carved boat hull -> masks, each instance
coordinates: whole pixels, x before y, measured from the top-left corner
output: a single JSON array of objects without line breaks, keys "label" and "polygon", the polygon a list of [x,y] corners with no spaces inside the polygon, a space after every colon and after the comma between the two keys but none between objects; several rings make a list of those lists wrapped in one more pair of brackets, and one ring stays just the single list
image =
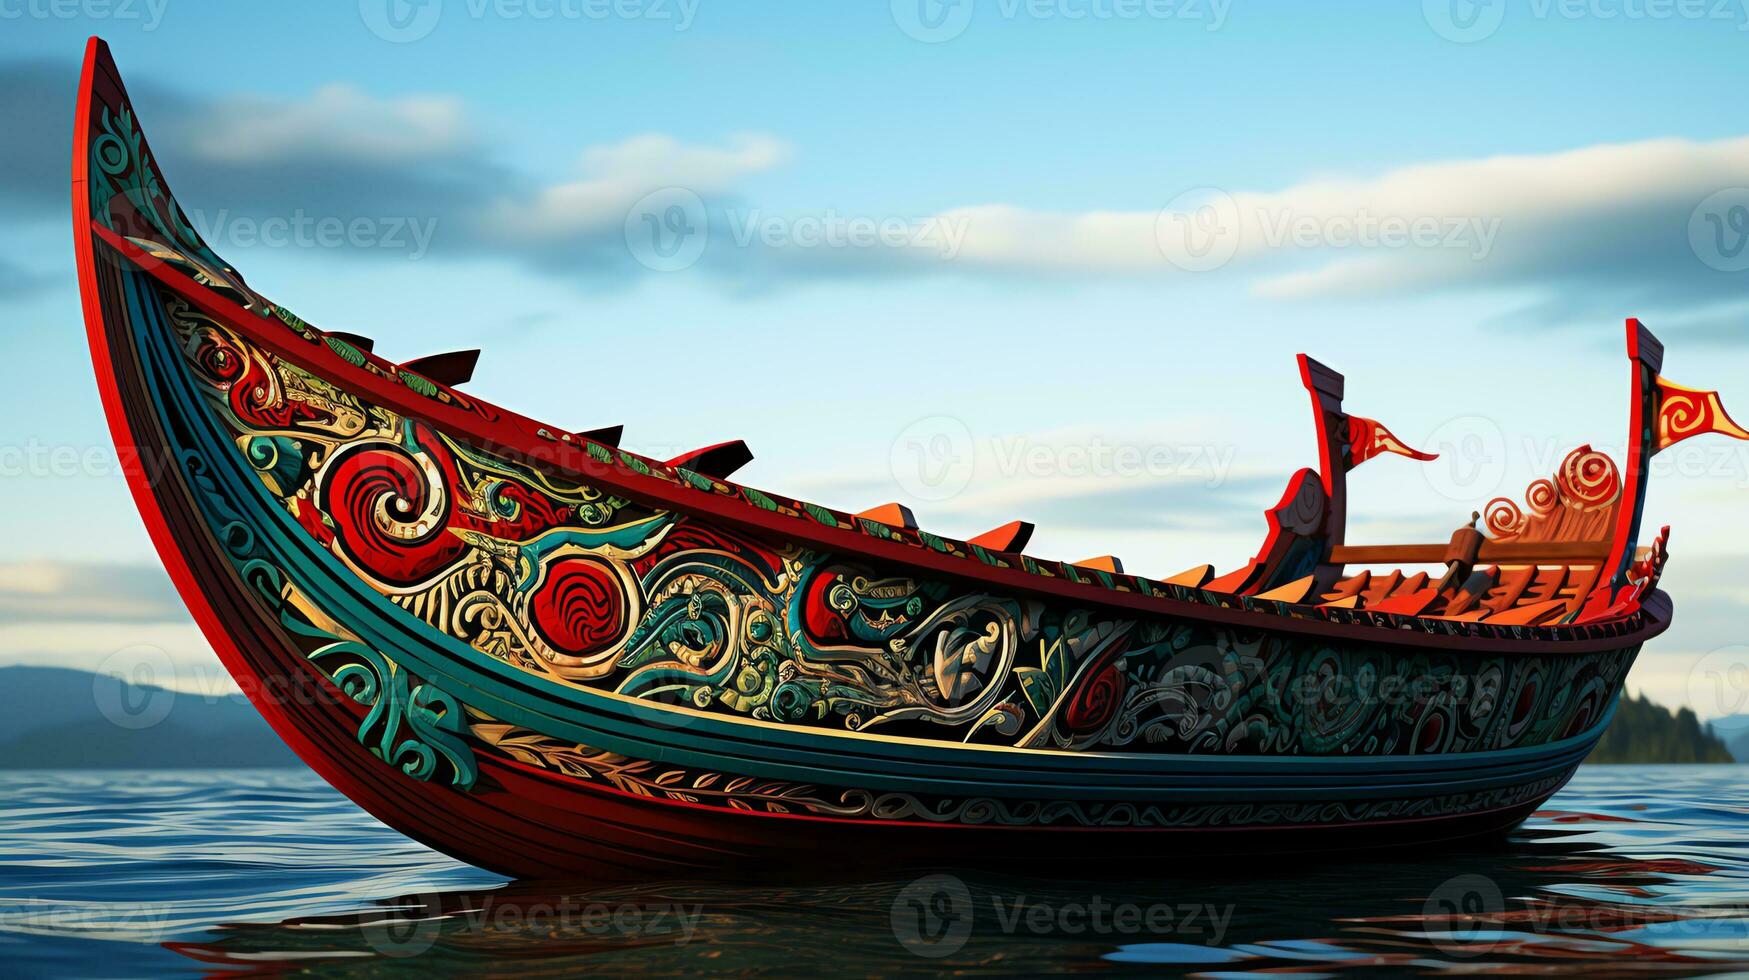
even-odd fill
[{"label": "carved boat hull", "polygon": [[1631,616],[1564,630],[1344,614],[1033,560],[761,493],[518,417],[374,355],[355,338],[322,332],[255,294],[196,237],[158,176],[105,47],[95,39],[87,57],[75,148],[73,208],[84,311],[104,406],[138,506],[176,586],[220,658],[278,733],[322,776],[386,824],[470,863],[520,877],[676,875],[804,862],[818,848],[835,863],[1073,862],[1434,842],[1511,828],[1562,786],[1602,733],[1639,646],[1669,620],[1660,593]]}]

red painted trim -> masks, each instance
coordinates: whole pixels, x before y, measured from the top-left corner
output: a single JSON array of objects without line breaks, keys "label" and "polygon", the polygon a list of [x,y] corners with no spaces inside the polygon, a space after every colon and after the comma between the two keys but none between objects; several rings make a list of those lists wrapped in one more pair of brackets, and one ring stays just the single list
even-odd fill
[{"label": "red painted trim", "polygon": [[1652,429],[1658,417],[1660,396],[1657,379],[1662,367],[1663,346],[1636,317],[1625,320],[1627,354],[1631,367],[1629,442],[1623,468],[1623,488],[1611,542],[1608,588],[1612,594],[1627,584],[1626,573],[1632,562],[1641,522],[1651,456],[1656,452],[1656,439]]},{"label": "red painted trim", "polygon": [[[481,756],[481,767],[501,770],[493,775],[516,795],[537,799],[545,797],[551,805],[565,805],[561,797],[579,795],[596,795],[665,809],[702,812],[713,818],[753,818],[838,827],[865,827],[898,830],[911,829],[1037,833],[1097,833],[1142,834],[1219,832],[1226,833],[1258,833],[1274,831],[1333,830],[1433,823],[1454,819],[1454,815],[1393,818],[1336,824],[1272,824],[1266,828],[1259,826],[1177,827],[1018,825],[939,823],[834,817],[812,814],[738,810],[679,800],[660,799],[588,781],[565,779],[548,770],[502,756]],[[546,784],[562,796],[556,796],[502,779],[509,772]],[[1524,803],[1464,812],[1463,817],[1476,817],[1522,808]],[[1151,804],[1131,803],[1127,805],[1140,807]]]}]

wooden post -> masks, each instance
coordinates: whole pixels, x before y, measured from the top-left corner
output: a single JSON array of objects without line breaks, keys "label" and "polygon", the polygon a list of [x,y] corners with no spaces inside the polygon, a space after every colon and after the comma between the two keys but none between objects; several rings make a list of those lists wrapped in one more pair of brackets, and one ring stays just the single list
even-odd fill
[{"label": "wooden post", "polygon": [[1344,544],[1346,512],[1346,475],[1349,468],[1350,451],[1347,418],[1342,409],[1345,382],[1342,374],[1304,354],[1299,354],[1298,361],[1302,380],[1310,396],[1318,441],[1318,472],[1326,498],[1326,505],[1320,552],[1318,558],[1317,582],[1320,587],[1329,588],[1342,575],[1342,565],[1331,561],[1332,550]]},{"label": "wooden post", "polygon": [[1618,510],[1610,548],[1609,583],[1612,595],[1627,583],[1626,574],[1633,560],[1640,529],[1651,456],[1658,450],[1654,430],[1659,414],[1660,393],[1657,379],[1661,370],[1664,351],[1662,343],[1635,317],[1626,321],[1626,343],[1632,371],[1629,440],[1623,468],[1623,498]]}]

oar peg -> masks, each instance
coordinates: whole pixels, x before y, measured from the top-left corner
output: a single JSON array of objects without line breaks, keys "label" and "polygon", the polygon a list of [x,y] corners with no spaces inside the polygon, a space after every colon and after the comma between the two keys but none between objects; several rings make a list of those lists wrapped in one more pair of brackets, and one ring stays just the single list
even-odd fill
[{"label": "oar peg", "polygon": [[1035,528],[1032,523],[1020,520],[1015,520],[985,532],[968,540],[968,544],[996,552],[1017,553],[1022,552],[1030,540]]},{"label": "oar peg", "polygon": [[454,388],[466,383],[471,379],[481,352],[478,348],[430,355],[406,361],[400,367],[444,386]]},{"label": "oar peg", "polygon": [[1202,564],[1185,570],[1164,580],[1165,584],[1182,586],[1192,588],[1201,588],[1214,577],[1214,569],[1212,564]]},{"label": "oar peg", "polygon": [[754,456],[744,441],[737,439],[694,450],[666,461],[667,466],[687,469],[713,479],[726,479],[752,460]]},{"label": "oar peg", "polygon": [[912,510],[901,503],[890,502],[857,513],[855,517],[872,521],[892,527],[898,527],[914,531],[918,525]]},{"label": "oar peg", "polygon": [[624,428],[623,424],[614,425],[575,432],[576,436],[604,445],[617,448],[620,444]]},{"label": "oar peg", "polygon": [[326,336],[339,340],[361,351],[368,353],[374,351],[374,339],[358,334],[336,331],[326,331]]}]

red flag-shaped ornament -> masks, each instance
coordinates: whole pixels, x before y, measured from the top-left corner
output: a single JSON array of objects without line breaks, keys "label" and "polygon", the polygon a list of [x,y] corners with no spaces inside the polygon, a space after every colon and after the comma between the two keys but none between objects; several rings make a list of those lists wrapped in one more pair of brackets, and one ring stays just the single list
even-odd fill
[{"label": "red flag-shaped ornament", "polygon": [[1654,451],[1662,450],[1689,437],[1715,432],[1736,438],[1749,440],[1749,433],[1735,422],[1726,411],[1717,392],[1688,388],[1658,377],[1656,382],[1660,396],[1658,418],[1654,434],[1656,442]]},{"label": "red flag-shaped ornament", "polygon": [[1349,469],[1353,468],[1381,453],[1392,453],[1423,461],[1437,459],[1437,454],[1425,453],[1410,447],[1399,439],[1382,424],[1372,419],[1351,415],[1347,417],[1350,451]]}]

